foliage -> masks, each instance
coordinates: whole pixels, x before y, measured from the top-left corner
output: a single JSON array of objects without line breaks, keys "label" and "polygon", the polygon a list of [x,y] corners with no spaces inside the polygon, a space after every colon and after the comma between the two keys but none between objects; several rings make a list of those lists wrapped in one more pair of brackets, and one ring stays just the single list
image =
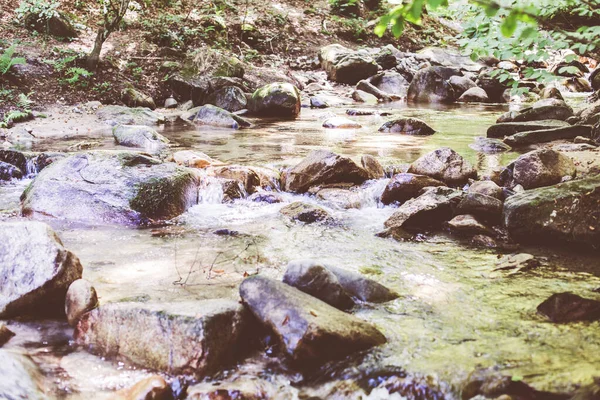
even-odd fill
[{"label": "foliage", "polygon": [[0,75],[4,75],[8,73],[11,68],[15,65],[22,65],[26,64],[25,58],[21,57],[13,57],[15,50],[15,46],[13,45],[3,51],[0,55]]},{"label": "foliage", "polygon": [[48,59],[43,61],[47,64],[52,66],[54,70],[60,77],[58,81],[63,85],[67,85],[75,87],[87,87],[89,79],[93,74],[88,70],[76,65],[83,59],[84,55],[76,51],[68,49],[62,49],[56,48],[54,49],[61,57],[54,60]]},{"label": "foliage", "polygon": [[31,0],[23,0],[15,11],[17,18],[21,21],[25,21],[26,17],[32,15],[36,17],[38,22],[45,22],[54,17],[60,16],[57,10],[60,5],[59,1]]},{"label": "foliage", "polygon": [[97,0],[102,11],[103,21],[97,33],[94,45],[94,47],[87,58],[87,66],[89,70],[96,70],[100,57],[101,50],[104,43],[111,33],[118,29],[126,13],[129,8],[130,0]]},{"label": "foliage", "polygon": [[64,74],[64,78],[59,82],[73,86],[83,87],[87,87],[88,83],[88,79],[94,74],[89,71],[80,67],[71,67],[66,70]]},{"label": "foliage", "polygon": [[[571,49],[584,56],[600,47],[600,26],[580,26],[573,30],[569,30],[569,26],[563,27],[556,22],[557,15],[599,20],[600,16],[600,0],[587,0],[580,2],[569,0],[482,0],[456,1],[451,4],[446,0],[413,0],[395,7],[379,20],[374,32],[381,37],[389,27],[396,37],[401,35],[407,23],[420,25],[422,16],[425,10],[432,11],[438,10],[442,7],[450,9],[455,6],[459,9],[461,21],[464,30],[457,41],[474,60],[484,56],[492,55],[500,59],[520,60],[525,64],[533,65],[540,60],[548,60],[551,50]],[[524,70],[524,77],[543,80],[552,78],[549,74],[530,66]]]},{"label": "foliage", "polygon": [[328,0],[332,11],[336,14],[351,17],[357,17],[359,9],[359,0]]},{"label": "foliage", "polygon": [[[18,122],[26,121],[32,117],[31,107],[33,103],[29,97],[32,93],[28,94],[20,93],[15,101],[17,108],[16,110],[12,110],[6,113],[3,118],[0,122],[0,128],[9,128],[13,123]],[[12,93],[12,90],[0,90],[0,97],[6,96],[9,101]]]}]

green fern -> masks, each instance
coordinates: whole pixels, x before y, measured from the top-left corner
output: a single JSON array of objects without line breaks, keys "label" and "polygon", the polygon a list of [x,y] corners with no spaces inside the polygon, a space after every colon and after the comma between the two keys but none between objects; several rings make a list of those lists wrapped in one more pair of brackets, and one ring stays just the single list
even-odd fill
[{"label": "green fern", "polygon": [[28,96],[32,94],[31,93],[27,94],[21,93],[18,96],[17,102],[17,106],[21,109],[28,111],[31,109],[31,104],[32,106],[33,102]]},{"label": "green fern", "polygon": [[15,51],[15,47],[14,45],[4,50],[4,51],[0,56],[0,75],[5,75],[9,71],[12,66],[22,64],[20,65],[26,64],[25,58],[21,57],[13,57]]}]

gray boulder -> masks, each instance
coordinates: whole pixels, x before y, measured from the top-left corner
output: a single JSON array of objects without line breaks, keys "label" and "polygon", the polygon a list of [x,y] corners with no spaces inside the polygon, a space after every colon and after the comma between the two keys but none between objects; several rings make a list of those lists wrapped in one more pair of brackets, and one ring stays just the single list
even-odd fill
[{"label": "gray boulder", "polygon": [[259,320],[272,331],[282,347],[283,352],[293,364],[302,367],[319,365],[332,360],[340,359],[353,353],[386,343],[386,338],[375,327],[355,317],[345,313],[297,289],[283,283],[259,275],[244,279],[240,287],[240,295],[244,303]]},{"label": "gray boulder", "polygon": [[152,110],[156,109],[156,105],[152,97],[133,88],[125,88],[121,93],[121,99],[126,106],[131,107],[139,107],[148,108]]},{"label": "gray boulder", "polygon": [[369,78],[369,82],[382,92],[402,97],[406,96],[409,84],[409,82],[400,74],[396,72],[390,71],[385,71]]},{"label": "gray boulder", "polygon": [[23,214],[36,216],[56,218],[93,224],[115,224],[138,225],[154,221],[174,218],[196,203],[199,179],[193,170],[178,166],[173,163],[162,163],[158,160],[136,152],[106,151],[91,151],[76,154],[52,163],[37,176],[21,196]]},{"label": "gray boulder", "polygon": [[303,160],[298,164],[289,170],[285,176],[284,189],[288,191],[299,193],[304,193],[312,186],[323,184],[342,183],[349,183],[360,184],[367,180],[368,176],[367,172],[350,159],[325,150],[314,150]]},{"label": "gray boulder", "polygon": [[239,87],[233,86],[226,86],[209,95],[206,101],[206,104],[211,104],[230,112],[238,111],[247,108],[247,100],[243,91]]},{"label": "gray boulder", "polygon": [[408,88],[407,99],[409,102],[420,103],[450,103],[455,101],[458,97],[453,87],[448,81],[452,75],[460,75],[460,72],[452,68],[435,66],[419,70],[415,75]]},{"label": "gray boulder", "polygon": [[529,189],[557,184],[566,176],[571,177],[575,176],[576,168],[571,158],[553,150],[547,149],[540,149],[522,155],[512,163],[513,169],[513,177],[516,184],[522,185],[525,189]]},{"label": "gray boulder", "polygon": [[497,198],[480,193],[475,193],[471,192],[466,194],[459,203],[456,210],[460,214],[470,214],[487,221],[495,222],[500,220],[503,209],[503,202]]},{"label": "gray boulder", "polygon": [[482,89],[478,87],[474,87],[467,90],[463,93],[460,96],[457,100],[458,102],[471,103],[476,102],[483,103],[487,103],[490,101],[488,96],[486,92]]},{"label": "gray boulder", "polygon": [[566,293],[557,293],[552,295],[537,307],[537,312],[547,317],[554,323],[565,323],[579,321],[592,321],[600,319],[600,301],[584,298],[572,293],[564,292]]},{"label": "gray boulder", "polygon": [[114,127],[112,132],[116,143],[128,147],[135,147],[144,149],[149,152],[159,152],[166,148],[166,146],[169,142],[169,140],[150,127],[141,125],[134,126],[130,125],[119,125]]},{"label": "gray boulder", "polygon": [[476,88],[477,86],[475,82],[464,76],[454,75],[449,78],[448,82],[453,88],[457,96],[460,96],[468,90],[472,88]]},{"label": "gray boulder", "polygon": [[510,136],[522,132],[540,130],[544,130],[568,127],[571,125],[565,121],[557,120],[539,120],[541,121],[517,122],[512,122],[500,123],[490,126],[487,131],[487,138],[502,138],[506,136]]},{"label": "gray boulder", "polygon": [[521,241],[549,244],[579,243],[598,248],[600,241],[600,215],[597,204],[600,200],[600,175],[590,178],[571,181],[552,186],[539,188],[516,194],[507,198],[504,205],[504,223],[512,237]]},{"label": "gray boulder", "polygon": [[409,166],[408,172],[416,174],[425,175],[444,182],[452,186],[465,184],[468,180],[476,178],[477,172],[470,163],[452,149],[443,147],[422,156]]},{"label": "gray boulder", "polygon": [[248,108],[250,112],[258,115],[284,118],[295,117],[300,113],[301,103],[300,91],[293,85],[289,83],[271,83],[260,88],[255,91],[248,102]]},{"label": "gray boulder", "polygon": [[327,266],[327,269],[333,273],[337,278],[340,284],[348,294],[354,298],[364,302],[381,303],[391,301],[399,297],[397,293],[393,291],[373,280],[366,278],[359,274],[337,267],[331,266]]},{"label": "gray boulder", "polygon": [[155,112],[148,108],[144,108],[140,107],[134,108],[112,105],[100,107],[96,113],[96,115],[100,120],[107,123],[112,126],[119,125],[142,125],[153,126],[161,124],[165,122],[165,117],[159,113]]},{"label": "gray boulder", "polygon": [[379,129],[379,132],[394,133],[398,133],[410,135],[423,136],[431,135],[435,133],[435,130],[428,125],[423,121],[419,119],[415,118],[406,117],[402,117],[394,120],[385,122]]},{"label": "gray boulder", "polygon": [[285,216],[290,218],[291,220],[296,221],[307,223],[311,223],[323,221],[327,220],[329,218],[329,214],[323,208],[307,203],[298,201],[290,204],[284,207],[280,211],[280,213]]},{"label": "gray boulder", "polygon": [[105,357],[125,359],[136,365],[173,374],[190,374],[199,377],[218,371],[223,367],[241,359],[247,349],[248,330],[251,323],[248,312],[238,302],[227,300],[204,300],[187,302],[154,304],[148,303],[112,303],[103,305],[83,315],[79,321],[74,333],[75,342],[91,352]]},{"label": "gray boulder", "polygon": [[478,220],[476,216],[471,215],[467,214],[462,214],[456,216],[450,220],[447,224],[450,230],[454,233],[464,235],[488,235],[493,236],[495,235],[494,231]]},{"label": "gray boulder", "polygon": [[462,192],[457,190],[445,187],[427,188],[424,193],[417,197],[409,200],[402,204],[394,214],[385,221],[385,227],[392,230],[403,228],[413,228],[417,229],[433,227],[439,227],[442,223],[451,219],[455,212],[457,206],[460,202],[463,196]]},{"label": "gray boulder", "polygon": [[72,253],[64,248],[59,238],[49,226],[40,222],[26,221],[28,222],[8,222],[0,223],[0,318],[6,318],[28,316],[51,316],[64,315],[65,295],[70,284],[77,279],[81,278],[82,267],[78,258]]},{"label": "gray boulder", "polygon": [[353,85],[364,79],[368,78],[376,74],[378,70],[378,66],[374,59],[370,56],[359,52],[355,52],[338,44],[332,44],[322,48],[320,54],[321,66],[326,72],[329,79],[336,82]]},{"label": "gray boulder", "polygon": [[419,195],[425,187],[431,187],[444,186],[444,183],[440,181],[427,176],[409,173],[399,173],[392,177],[382,194],[381,201],[384,204],[391,204],[395,202],[404,202]]},{"label": "gray boulder", "polygon": [[498,103],[504,103],[506,102],[503,95],[506,89],[508,89],[508,81],[500,82],[499,78],[492,73],[497,69],[488,69],[488,70],[481,72],[476,81],[477,86],[485,90],[491,102]]},{"label": "gray boulder", "polygon": [[249,127],[251,124],[246,120],[221,108],[208,104],[191,110],[187,113],[193,113],[192,121],[199,125],[205,125],[224,128],[240,129],[241,128]]}]

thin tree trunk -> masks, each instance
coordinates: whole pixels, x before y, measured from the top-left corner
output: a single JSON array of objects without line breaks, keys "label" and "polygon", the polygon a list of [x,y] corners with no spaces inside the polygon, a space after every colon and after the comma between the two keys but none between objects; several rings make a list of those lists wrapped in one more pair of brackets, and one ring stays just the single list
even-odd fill
[{"label": "thin tree trunk", "polygon": [[108,35],[105,34],[105,29],[101,27],[98,32],[95,41],[94,48],[88,56],[86,62],[87,69],[91,71],[96,71],[99,62],[101,50],[104,42],[107,38]]}]

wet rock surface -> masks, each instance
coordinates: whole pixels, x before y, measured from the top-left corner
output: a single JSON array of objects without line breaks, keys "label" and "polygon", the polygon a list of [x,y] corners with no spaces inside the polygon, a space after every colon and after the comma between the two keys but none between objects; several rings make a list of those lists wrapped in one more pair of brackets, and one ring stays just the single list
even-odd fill
[{"label": "wet rock surface", "polygon": [[148,108],[139,107],[135,108],[130,108],[121,106],[111,105],[99,108],[96,114],[99,119],[112,126],[119,125],[140,125],[153,126],[161,124],[165,122],[165,116],[155,112]]},{"label": "wet rock surface", "polygon": [[65,249],[55,232],[46,224],[39,222],[31,222],[8,222],[0,223],[0,299],[0,318],[7,318],[21,316],[41,315],[60,316],[64,314],[65,295],[70,284],[75,280],[81,278],[82,266],[77,256]]},{"label": "wet rock surface", "polygon": [[24,214],[97,224],[117,224],[136,225],[145,223],[150,220],[169,219],[178,215],[197,202],[197,190],[199,181],[192,171],[171,163],[164,163],[142,154],[131,152],[106,152],[97,151],[80,153],[55,162],[41,172],[22,195],[22,209]]},{"label": "wet rock surface", "polygon": [[113,130],[113,135],[116,143],[128,147],[135,147],[144,149],[150,152],[160,151],[169,143],[168,139],[160,134],[150,127],[146,126],[118,125]]},{"label": "wet rock surface", "polygon": [[2,361],[0,364],[0,375],[3,379],[0,379],[0,398],[7,399],[19,399],[44,400],[49,398],[44,393],[41,383],[41,373],[30,358],[12,351],[0,349],[0,358]]},{"label": "wet rock surface", "polygon": [[277,117],[295,117],[300,113],[301,103],[299,89],[289,83],[273,83],[257,89],[252,95],[248,103],[248,107],[249,111],[257,115]]},{"label": "wet rock surface", "polygon": [[558,293],[552,295],[537,307],[538,313],[545,316],[555,323],[564,323],[580,321],[588,321],[600,319],[600,301],[584,298],[572,293]]},{"label": "wet rock surface", "polygon": [[462,192],[444,186],[428,189],[418,197],[409,200],[402,204],[394,214],[384,222],[387,229],[412,228],[419,229],[431,227],[439,227],[442,223],[451,219],[455,211],[463,196]]},{"label": "wet rock surface", "polygon": [[504,223],[511,235],[520,241],[539,243],[545,241],[549,243],[578,243],[593,246],[598,246],[600,227],[600,216],[597,206],[600,196],[600,178],[595,177],[563,183],[558,185],[530,190],[511,196],[505,201],[503,213]]},{"label": "wet rock surface", "polygon": [[469,178],[475,178],[478,172],[472,167],[470,163],[452,149],[445,147],[426,154],[412,163],[408,171],[410,173],[425,175],[444,182],[449,185],[458,185],[465,184]]},{"label": "wet rock surface", "polygon": [[350,159],[325,150],[314,150],[304,160],[289,170],[285,177],[285,190],[300,193],[306,192],[311,186],[315,186],[320,184],[339,183],[354,183],[359,184],[368,179],[367,173],[353,161]]},{"label": "wet rock surface", "polygon": [[83,315],[77,325],[74,335],[77,344],[94,353],[113,358],[124,359],[141,366],[174,374],[190,374],[198,376],[206,375],[241,359],[247,350],[248,329],[252,328],[249,316],[246,310],[236,302],[225,300],[205,300],[188,302],[155,304],[145,303],[115,303],[105,304]]},{"label": "wet rock surface", "polygon": [[504,142],[511,146],[522,146],[532,144],[549,142],[564,139],[566,140],[575,138],[579,136],[587,137],[591,137],[592,126],[586,125],[577,125],[573,126],[531,131],[526,131],[515,134],[505,138]]},{"label": "wet rock surface", "polygon": [[79,279],[71,283],[67,291],[65,301],[65,313],[69,324],[74,327],[82,316],[87,312],[91,311],[98,306],[98,297],[95,289],[91,284],[91,283],[83,279]]},{"label": "wet rock surface", "polygon": [[556,184],[561,182],[564,177],[574,177],[576,170],[574,163],[570,158],[559,152],[547,149],[541,149],[522,155],[513,162],[513,177],[516,183],[522,185],[525,189],[529,189]]},{"label": "wet rock surface", "polygon": [[500,123],[490,126],[487,131],[487,138],[502,138],[505,136],[510,136],[522,132],[540,130],[546,130],[560,128],[566,128],[570,127],[570,124],[564,121],[558,120],[538,120],[540,121],[518,122],[508,122]]},{"label": "wet rock surface", "polygon": [[437,66],[433,66],[418,71],[415,75],[408,88],[407,99],[409,102],[422,103],[450,103],[455,101],[458,97],[453,87],[448,81],[453,75],[460,75],[460,72],[452,68]]},{"label": "wet rock surface", "polygon": [[409,173],[401,173],[393,176],[381,196],[381,202],[384,204],[390,204],[396,202],[403,202],[418,196],[425,187],[444,186],[444,183],[440,181],[427,176]]},{"label": "wet rock surface", "polygon": [[546,120],[560,120],[564,121],[573,116],[573,109],[563,101],[555,99],[543,99],[533,104],[529,107],[523,108],[517,111],[511,111],[501,116],[497,121],[498,123],[511,122],[520,122]]},{"label": "wet rock surface", "polygon": [[351,84],[356,84],[361,80],[371,77],[377,73],[378,67],[374,59],[367,55],[359,52],[355,52],[338,44],[332,44],[321,49],[320,54],[321,66],[326,72],[329,79],[336,82]]},{"label": "wet rock surface", "polygon": [[311,223],[323,221],[327,220],[329,218],[329,214],[322,208],[318,206],[298,201],[290,204],[284,207],[280,211],[280,213],[294,221],[304,222],[305,223]]},{"label": "wet rock surface", "polygon": [[259,320],[274,333],[282,347],[282,351],[293,364],[301,368],[341,358],[353,353],[386,343],[385,337],[373,326],[357,318],[343,312],[297,289],[283,283],[261,276],[254,276],[244,280],[240,287],[240,295],[244,303]]},{"label": "wet rock surface", "polygon": [[191,120],[198,125],[204,125],[225,128],[237,129],[249,127],[251,124],[246,120],[221,108],[211,105],[205,105],[189,111],[195,111]]}]

